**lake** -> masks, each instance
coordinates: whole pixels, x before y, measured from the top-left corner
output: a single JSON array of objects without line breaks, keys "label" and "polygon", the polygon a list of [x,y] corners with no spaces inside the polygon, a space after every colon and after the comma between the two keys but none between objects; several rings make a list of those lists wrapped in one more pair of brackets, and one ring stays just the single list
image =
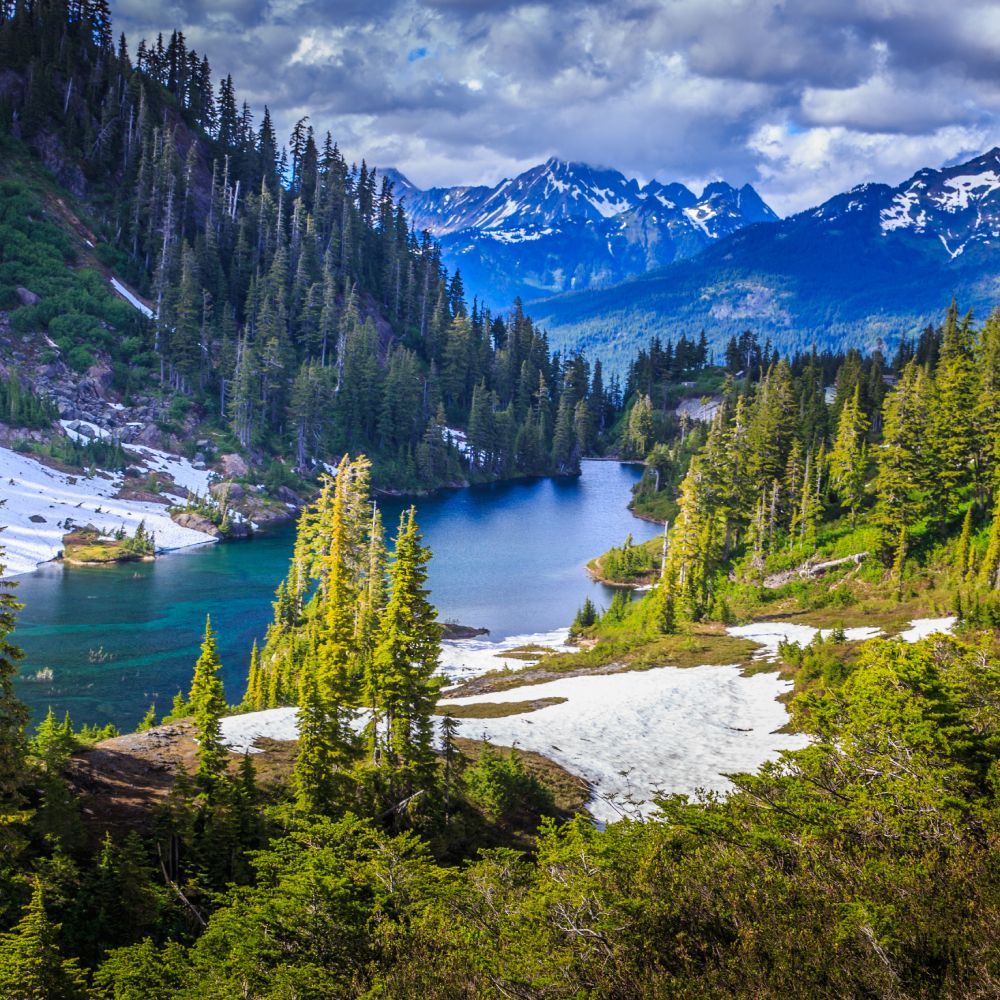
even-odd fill
[{"label": "lake", "polygon": [[[17,598],[25,604],[14,638],[26,652],[16,689],[37,719],[50,704],[60,715],[68,709],[75,724],[111,722],[131,730],[154,700],[160,713],[167,711],[176,691],[188,688],[207,612],[218,634],[227,698],[235,703],[242,695],[252,640],[261,640],[272,614],[273,591],[287,571],[293,540],[292,528],[249,541],[205,546],[162,555],[154,562],[90,568],[50,563],[18,579]],[[490,639],[550,631],[567,625],[588,594],[599,606],[610,603],[610,591],[588,579],[585,562],[632,533],[637,541],[655,536],[660,528],[631,516],[626,506],[641,468],[615,462],[585,461],[580,478],[540,479],[447,491],[415,500],[419,524],[433,553],[428,580],[441,620],[490,629]],[[408,500],[386,497],[380,503],[390,533]]]}]

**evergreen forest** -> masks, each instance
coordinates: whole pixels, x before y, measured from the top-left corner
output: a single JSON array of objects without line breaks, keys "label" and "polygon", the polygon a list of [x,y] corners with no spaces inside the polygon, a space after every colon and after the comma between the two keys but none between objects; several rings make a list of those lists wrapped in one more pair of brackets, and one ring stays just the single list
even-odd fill
[{"label": "evergreen forest", "polygon": [[[941,320],[893,349],[784,353],[749,329],[713,357],[704,332],[648,341],[616,375],[578,355],[560,356],[518,302],[502,317],[465,298],[460,273],[446,274],[433,239],[412,231],[389,183],[366,164],[347,165],[333,138],[303,118],[282,145],[266,108],[250,109],[178,32],[134,45],[114,35],[106,0],[0,0],[0,309],[16,337],[45,336],[54,360],[82,374],[103,358],[123,399],[148,398],[182,434],[206,435],[311,488],[267,628],[248,656],[240,691],[224,688],[218,629],[208,615],[189,681],[167,712],[154,703],[131,734],[49,713],[32,721],[14,686],[22,663],[17,582],[0,578],[0,1000],[210,1000],[678,998],[985,998],[1000,995],[1000,313],[980,317],[943,302]],[[427,581],[433,555],[421,532],[419,502],[385,525],[377,493],[525,476],[576,474],[584,456],[642,462],[632,510],[664,525],[662,537],[594,553],[591,573],[617,586],[606,608],[586,599],[561,650],[480,679],[488,694],[551,679],[737,664],[747,678],[775,670],[786,683],[787,731],[806,738],[752,772],[727,775],[730,791],[610,798],[617,822],[594,822],[592,787],[543,755],[462,736],[439,667],[445,633]],[[0,422],[39,434],[58,414],[16,371],[0,379]],[[769,662],[731,627],[776,619],[816,627],[811,642],[782,641]],[[263,711],[295,722],[297,736],[236,752],[229,734]],[[75,460],[125,463],[120,442],[73,443]],[[142,556],[155,546],[143,527],[115,540]],[[125,283],[143,309],[109,291],[111,277]],[[906,638],[908,627],[929,618],[942,627]],[[848,634],[862,626],[879,634],[863,642]]]}]

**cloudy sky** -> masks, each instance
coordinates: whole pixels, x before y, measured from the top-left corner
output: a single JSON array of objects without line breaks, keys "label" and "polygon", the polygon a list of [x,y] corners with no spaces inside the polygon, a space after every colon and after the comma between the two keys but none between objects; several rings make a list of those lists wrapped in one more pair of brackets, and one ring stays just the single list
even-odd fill
[{"label": "cloudy sky", "polygon": [[127,32],[133,53],[138,39],[180,26],[195,49],[207,53],[216,76],[231,72],[240,95],[258,111],[267,103],[284,134],[305,113],[320,132],[330,129],[349,158],[401,169],[418,185],[494,182],[553,155],[617,168],[641,179],[680,180],[696,187],[714,178],[753,183],[780,214],[800,210],[865,180],[899,182],[921,167],[951,163],[1000,143],[1000,4],[986,2],[903,0],[565,0],[524,4],[505,0],[112,0],[117,26]]}]

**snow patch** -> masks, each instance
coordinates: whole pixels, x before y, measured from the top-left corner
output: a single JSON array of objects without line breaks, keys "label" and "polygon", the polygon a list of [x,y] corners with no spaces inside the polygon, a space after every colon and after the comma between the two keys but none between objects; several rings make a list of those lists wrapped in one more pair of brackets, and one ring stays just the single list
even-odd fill
[{"label": "snow patch", "polygon": [[[114,498],[121,485],[121,476],[102,471],[89,478],[57,471],[8,449],[0,448],[0,495],[6,502],[0,509],[0,546],[6,550],[3,560],[5,577],[33,571],[40,564],[56,558],[62,549],[62,539],[70,525],[80,527],[90,524],[103,531],[112,532],[121,527],[131,536],[141,520],[155,536],[158,550],[163,551],[214,542],[213,536],[176,525],[163,504],[119,500]],[[32,522],[32,517],[45,519]]]},{"label": "snow patch", "polygon": [[675,793],[694,794],[700,789],[724,792],[732,786],[725,774],[754,770],[783,751],[806,746],[806,736],[775,732],[787,722],[787,712],[776,699],[792,685],[769,672],[745,678],[737,665],[680,669],[665,667],[639,672],[571,677],[501,692],[446,700],[454,704],[505,703],[564,697],[567,701],[532,712],[500,718],[458,720],[461,735],[541,753],[590,782],[594,795],[588,806],[596,819],[610,823],[622,815],[608,799],[632,796],[640,813],[651,814],[657,795]]},{"label": "snow patch", "polygon": [[934,634],[949,634],[953,629],[957,621],[956,617],[944,617],[940,618],[914,619],[911,623],[911,628],[899,634],[898,638],[909,643],[914,643]]},{"label": "snow patch", "polygon": [[185,458],[146,446],[128,443],[123,445],[125,449],[139,455],[144,463],[150,470],[162,473],[171,477],[176,485],[188,491],[204,497],[208,497],[212,474],[209,470],[198,470]]},{"label": "snow patch", "polygon": [[106,440],[111,438],[111,433],[88,421],[80,420],[58,420],[67,436],[77,444],[86,444],[96,439]]},{"label": "snow patch", "polygon": [[[805,646],[812,642],[817,635],[827,638],[833,633],[832,629],[818,629],[805,624],[786,622],[756,622],[747,625],[730,627],[726,630],[729,635],[739,638],[746,638],[762,647],[754,653],[754,659],[771,660],[777,658],[779,645],[785,641]],[[865,641],[876,637],[882,633],[880,628],[867,626],[844,629],[845,638],[849,641]]]},{"label": "snow patch", "polygon": [[233,751],[241,754],[262,752],[256,745],[257,741],[264,738],[282,741],[295,740],[298,736],[297,706],[272,709],[224,718],[220,721],[221,741]]},{"label": "snow patch", "polygon": [[475,638],[469,639],[447,640],[442,643],[439,670],[451,683],[458,683],[496,670],[522,668],[530,662],[520,657],[503,657],[504,652],[526,646],[541,646],[556,652],[566,652],[575,648],[568,645],[568,627],[549,632],[511,636],[498,641]]},{"label": "snow patch", "polygon": [[716,216],[716,211],[707,204],[700,204],[693,207],[683,209],[683,214],[698,228],[707,236],[711,239],[716,239],[716,233],[708,227],[708,222]]},{"label": "snow patch", "polygon": [[[670,667],[621,674],[580,676],[488,694],[445,700],[449,704],[505,703],[564,697],[566,701],[537,711],[493,719],[458,719],[461,736],[541,753],[588,781],[594,794],[588,808],[599,821],[613,822],[622,814],[609,799],[633,798],[639,812],[649,815],[655,808],[653,799],[662,794],[694,794],[701,789],[724,792],[732,786],[725,774],[753,770],[782,751],[806,746],[805,736],[775,732],[787,722],[787,714],[776,698],[792,686],[772,673],[743,677],[738,666],[704,666],[681,670]],[[280,708],[222,719],[222,741],[237,752],[256,752],[259,739],[292,740],[298,738],[297,709]]]},{"label": "snow patch", "polygon": [[138,299],[138,297],[116,278],[112,277],[110,282],[115,291],[135,308],[148,318],[152,319],[156,318],[154,311]]},{"label": "snow patch", "polygon": [[981,174],[956,176],[943,181],[943,187],[950,189],[949,192],[933,196],[933,200],[944,210],[953,213],[967,208],[972,200],[982,200],[992,193],[1000,189],[1000,178],[995,171],[986,171]]}]

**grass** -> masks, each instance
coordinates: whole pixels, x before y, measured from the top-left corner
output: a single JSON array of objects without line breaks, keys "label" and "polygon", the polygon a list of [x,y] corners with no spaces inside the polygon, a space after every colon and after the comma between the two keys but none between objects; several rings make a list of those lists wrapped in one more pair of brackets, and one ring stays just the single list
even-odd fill
[{"label": "grass", "polygon": [[436,715],[450,715],[455,718],[476,719],[500,718],[533,712],[548,707],[564,703],[568,700],[559,696],[526,701],[499,703],[456,704],[444,702],[438,704]]},{"label": "grass", "polygon": [[525,644],[525,645],[502,651],[495,654],[498,659],[517,659],[535,662],[544,657],[552,655],[554,651],[549,647],[536,644]]},{"label": "grass", "polygon": [[593,646],[571,652],[555,653],[545,658],[543,663],[526,667],[520,670],[506,670],[489,673],[452,692],[453,696],[503,691],[522,686],[541,684],[564,676],[641,671],[663,667],[686,668],[709,665],[746,664],[758,646],[748,640],[726,635],[723,626],[714,624],[695,624],[687,633],[653,638],[615,638],[605,639]]},{"label": "grass", "polygon": [[80,529],[63,536],[63,561],[72,564],[109,564],[147,559],[153,557],[137,553],[129,547],[130,539],[119,540],[102,536],[98,532],[86,529]]}]

